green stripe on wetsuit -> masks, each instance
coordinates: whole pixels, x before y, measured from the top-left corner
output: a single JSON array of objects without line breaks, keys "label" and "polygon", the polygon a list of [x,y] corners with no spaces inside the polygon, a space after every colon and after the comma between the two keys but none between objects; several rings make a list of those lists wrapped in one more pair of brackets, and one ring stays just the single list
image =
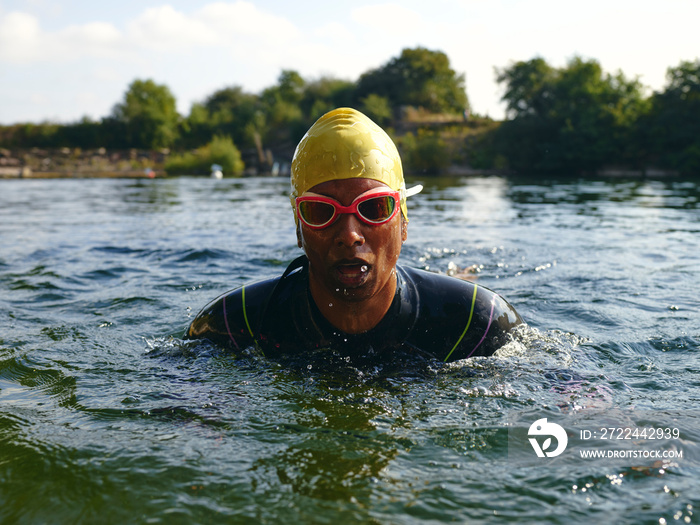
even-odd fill
[{"label": "green stripe on wetsuit", "polygon": [[241,290],[242,305],[244,318],[248,331],[251,336],[257,348],[261,348],[257,341],[250,326],[247,314],[245,298],[245,286],[243,286]]},{"label": "green stripe on wetsuit", "polygon": [[478,285],[474,285],[473,297],[472,299],[470,312],[469,316],[468,321],[464,330],[460,337],[456,343],[444,359],[443,362],[446,362],[458,346],[466,334],[468,330],[472,320],[476,301]]}]

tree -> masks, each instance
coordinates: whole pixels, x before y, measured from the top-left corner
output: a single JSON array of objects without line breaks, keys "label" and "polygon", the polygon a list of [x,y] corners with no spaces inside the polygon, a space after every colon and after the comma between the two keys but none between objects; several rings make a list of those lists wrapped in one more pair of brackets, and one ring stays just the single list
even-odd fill
[{"label": "tree", "polygon": [[278,77],[278,84],[276,88],[276,92],[279,97],[279,99],[291,104],[299,105],[304,93],[306,82],[299,74],[299,73],[293,70],[283,70]]},{"label": "tree", "polygon": [[256,95],[244,92],[240,86],[231,86],[217,91],[207,98],[203,106],[208,116],[206,124],[210,127],[208,140],[216,134],[223,134],[232,137],[235,143],[245,147],[252,147],[255,143],[255,132],[260,133],[265,125],[263,112],[260,98]]},{"label": "tree", "polygon": [[450,66],[448,57],[441,52],[418,47],[414,49],[404,49],[399,57],[393,58],[385,65],[362,75],[359,80],[356,95],[358,100],[363,99],[372,94],[387,98],[395,109],[405,105],[421,107],[436,113],[446,112],[461,113],[468,108],[468,101],[466,96],[464,75],[458,75]]},{"label": "tree", "polygon": [[331,77],[325,76],[318,79],[307,83],[300,104],[302,112],[307,122],[307,128],[316,120],[321,116],[327,112],[338,107],[344,107],[353,105],[353,96],[355,88],[355,84],[349,81],[338,79]]},{"label": "tree", "polygon": [[511,118],[500,127],[497,134],[497,143],[513,169],[524,171],[550,171],[574,173],[591,172],[610,164],[627,163],[630,159],[628,144],[635,125],[646,109],[642,86],[636,79],[628,81],[621,72],[611,76],[603,72],[599,63],[594,60],[586,60],[576,57],[569,62],[565,68],[557,69],[551,68],[540,58],[518,63],[497,73],[498,82],[507,84],[503,100],[507,103],[508,113]]},{"label": "tree", "polygon": [[667,72],[667,84],[664,91],[653,94],[649,116],[643,121],[644,126],[642,132],[653,160],[663,167],[677,170],[682,173],[697,175],[700,171],[700,58],[694,62],[684,61],[676,67],[669,68]]},{"label": "tree", "polygon": [[550,88],[556,76],[556,71],[541,58],[536,58],[526,62],[517,62],[510,67],[497,71],[497,83],[507,85],[502,99],[507,103],[508,116],[512,118],[531,116],[545,117],[549,108],[548,102],[551,98]]},{"label": "tree", "polygon": [[369,117],[380,126],[384,126],[391,120],[392,114],[388,99],[372,93],[361,100],[360,109]]},{"label": "tree", "polygon": [[265,119],[266,129],[262,134],[264,139],[276,142],[284,142],[290,139],[290,135],[297,135],[296,131],[305,125],[300,103],[303,97],[306,82],[297,72],[289,70],[283,70],[278,78],[278,84],[264,90],[261,95],[261,105]]},{"label": "tree", "polygon": [[147,149],[155,149],[172,146],[177,136],[177,129],[179,118],[176,108],[176,100],[167,86],[158,84],[150,80],[134,80],[129,87],[124,97],[124,101],[113,108],[112,117],[117,121],[125,124],[128,146]]},{"label": "tree", "polygon": [[450,161],[447,146],[441,137],[437,133],[429,131],[419,130],[416,136],[410,132],[401,137],[399,142],[399,146],[404,162],[404,167],[408,172],[417,173],[435,174],[439,173],[448,167]]},{"label": "tree", "polygon": [[303,79],[297,72],[290,70],[283,70],[278,78],[277,85],[269,87],[262,92],[261,99],[263,106],[268,114],[268,122],[273,123],[287,122],[300,117],[300,103],[303,97],[305,87],[306,83]]}]

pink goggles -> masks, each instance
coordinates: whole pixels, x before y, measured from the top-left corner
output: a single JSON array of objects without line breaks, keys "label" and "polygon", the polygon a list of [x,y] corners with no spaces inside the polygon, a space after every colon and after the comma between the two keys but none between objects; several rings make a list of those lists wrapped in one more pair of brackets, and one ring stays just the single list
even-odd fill
[{"label": "pink goggles", "polygon": [[357,196],[349,206],[344,206],[334,199],[318,194],[307,192],[295,199],[297,215],[302,222],[308,227],[316,230],[326,228],[335,222],[341,214],[354,214],[363,222],[370,225],[378,225],[390,221],[397,213],[400,207],[400,191],[382,188],[374,188]]}]

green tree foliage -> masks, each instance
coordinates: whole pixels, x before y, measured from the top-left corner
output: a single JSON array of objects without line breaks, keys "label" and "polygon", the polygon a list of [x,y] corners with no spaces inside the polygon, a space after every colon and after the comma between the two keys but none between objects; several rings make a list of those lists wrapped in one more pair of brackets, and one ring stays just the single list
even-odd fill
[{"label": "green tree foliage", "polygon": [[372,93],[360,101],[360,110],[364,113],[380,126],[385,126],[391,121],[392,111],[388,98]]},{"label": "green tree foliage", "polygon": [[693,62],[683,61],[679,66],[667,69],[667,84],[664,91],[653,95],[649,115],[643,120],[640,132],[644,138],[651,161],[665,168],[671,168],[685,174],[700,175],[700,58]]},{"label": "green tree foliage", "polygon": [[113,108],[112,117],[115,122],[124,124],[126,133],[127,145],[131,147],[146,149],[155,149],[172,146],[177,136],[177,130],[179,118],[176,108],[176,100],[167,86],[158,84],[150,80],[136,80],[132,82],[124,96],[124,100]]},{"label": "green tree foliage", "polygon": [[189,115],[183,122],[183,133],[177,145],[185,147],[195,147],[208,142],[217,134],[230,136],[236,144],[246,147],[252,147],[255,143],[255,133],[264,128],[264,117],[259,97],[253,94],[247,93],[239,86],[233,86],[216,91],[203,102],[193,104]]},{"label": "green tree foliage", "polygon": [[78,147],[85,149],[96,149],[107,144],[113,147],[123,147],[125,129],[105,118],[100,123],[85,117],[77,122],[61,125],[53,123],[30,124],[19,124],[11,126],[0,127],[0,144],[4,147],[26,148],[31,147],[47,148]]},{"label": "green tree foliage", "polygon": [[277,85],[269,87],[262,92],[261,101],[266,118],[266,123],[272,128],[277,128],[303,119],[300,105],[306,84],[304,80],[297,72],[289,70],[283,70],[278,79]]},{"label": "green tree foliage", "polygon": [[230,137],[215,136],[211,142],[197,149],[193,152],[171,155],[166,162],[165,169],[168,174],[186,174],[193,175],[210,173],[212,164],[219,164],[225,176],[240,176],[245,168],[239,151]]},{"label": "green tree foliage", "polygon": [[305,87],[303,96],[300,104],[302,112],[306,120],[309,125],[327,112],[338,107],[343,107],[352,106],[355,88],[355,83],[348,81],[326,76],[314,81],[308,82]]},{"label": "green tree foliage", "polygon": [[414,49],[404,49],[399,57],[393,58],[385,65],[362,75],[359,80],[356,95],[358,101],[374,93],[391,101],[393,109],[404,105],[424,108],[435,113],[461,113],[468,108],[464,75],[458,75],[450,66],[448,57],[441,52],[418,47]]},{"label": "green tree foliage", "polygon": [[81,148],[88,149],[96,149],[103,146],[108,139],[106,135],[108,128],[104,126],[101,122],[97,122],[85,117],[78,122],[61,126],[58,131],[57,142],[54,147],[71,147],[72,145],[79,144]]},{"label": "green tree foliage", "polygon": [[[694,175],[700,173],[700,60],[682,62],[669,70],[666,88],[647,97],[641,84],[620,74],[605,74],[597,61],[574,58],[563,68],[551,67],[542,57],[515,63],[497,72],[497,79],[503,87],[508,119],[502,123],[478,124],[476,117],[468,120],[444,118],[444,112],[459,115],[468,107],[463,76],[454,73],[445,54],[419,47],[405,50],[382,66],[363,74],[357,82],[326,77],[307,82],[297,71],[283,69],[274,85],[255,95],[235,85],[220,89],[193,106],[185,119],[179,118],[171,90],[150,80],[134,80],[110,115],[97,122],[86,118],[71,124],[40,123],[0,126],[0,145],[4,148],[60,148],[157,149],[165,147],[192,152],[171,156],[171,173],[179,164],[208,174],[211,163],[227,164],[222,160],[211,160],[226,136],[234,148],[241,147],[247,159],[255,159],[261,171],[270,168],[275,159],[287,163],[295,145],[316,118],[335,107],[354,106],[384,127],[395,126],[402,131],[413,130],[397,140],[409,170],[424,172],[436,171],[456,162],[483,169],[508,167],[514,170],[581,174],[609,166],[636,168],[657,167]],[[395,120],[412,114],[428,116],[407,124]],[[232,160],[229,174],[238,173],[242,167]],[[401,113],[402,107],[423,108]],[[443,113],[440,119],[433,119],[430,113]]]},{"label": "green tree foliage", "polygon": [[419,130],[416,135],[410,132],[401,137],[398,144],[405,168],[408,172],[419,173],[436,174],[448,167],[450,160],[447,146],[445,142],[438,133],[429,131]]},{"label": "green tree foliage", "polygon": [[512,118],[535,116],[543,117],[547,115],[550,105],[548,101],[552,97],[551,88],[556,78],[556,71],[541,58],[536,58],[526,62],[517,62],[510,67],[498,72],[497,78],[498,82],[506,84],[505,93],[502,98],[507,104],[508,115]]},{"label": "green tree foliage", "polygon": [[57,136],[60,128],[57,124],[48,123],[35,124],[27,123],[3,127],[0,133],[0,146],[5,147],[61,147],[57,145],[60,141]]},{"label": "green tree foliage", "polygon": [[263,144],[281,144],[290,141],[290,137],[296,135],[296,130],[302,127],[304,120],[300,105],[303,95],[306,83],[302,77],[296,72],[291,70],[283,70],[279,76],[277,84],[263,90],[259,97],[259,104],[260,112],[257,120],[246,127],[246,133],[253,137],[259,158],[263,159]]},{"label": "green tree foliage", "polygon": [[629,159],[628,145],[634,125],[647,108],[641,84],[636,80],[628,80],[620,73],[613,75],[605,74],[597,61],[577,58],[571,60],[566,67],[559,69],[552,68],[539,58],[515,64],[498,72],[498,82],[506,85],[504,97],[510,119],[503,124],[497,133],[497,144],[509,161],[510,166],[516,170],[577,173],[594,171],[608,164],[616,164]]}]

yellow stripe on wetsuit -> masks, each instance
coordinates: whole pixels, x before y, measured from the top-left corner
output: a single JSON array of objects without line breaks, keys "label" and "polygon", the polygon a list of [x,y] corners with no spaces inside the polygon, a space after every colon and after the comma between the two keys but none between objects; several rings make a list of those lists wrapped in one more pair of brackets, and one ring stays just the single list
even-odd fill
[{"label": "yellow stripe on wetsuit", "polygon": [[458,346],[466,334],[469,328],[472,321],[475,305],[477,294],[478,285],[474,284],[474,289],[470,312],[469,316],[468,321],[464,330],[456,343],[444,359],[443,362],[446,362]]},{"label": "yellow stripe on wetsuit", "polygon": [[242,303],[244,319],[249,333],[254,342],[256,347],[262,352],[258,343],[254,336],[253,332],[250,326],[247,314],[245,299],[245,286],[243,286],[241,290]]}]

